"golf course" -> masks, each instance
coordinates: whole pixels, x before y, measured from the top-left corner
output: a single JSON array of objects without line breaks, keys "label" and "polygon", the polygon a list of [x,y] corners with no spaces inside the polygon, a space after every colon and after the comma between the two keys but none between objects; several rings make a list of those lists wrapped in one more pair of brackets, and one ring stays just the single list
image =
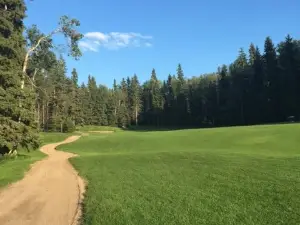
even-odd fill
[{"label": "golf course", "polygon": [[112,1],[36,0],[0,0],[0,225],[300,225],[300,1],[158,1],[116,0]]},{"label": "golf course", "polygon": [[59,150],[75,153],[80,156],[70,159],[74,167],[85,180],[86,184],[86,191],[84,200],[82,221],[84,225],[99,224],[150,224],[245,224],[249,225],[276,224],[300,224],[299,208],[300,204],[300,139],[300,124],[288,124],[286,125],[271,125],[206,129],[198,129],[167,131],[124,131],[118,130],[113,133],[91,133],[83,136],[75,142],[59,146]]}]

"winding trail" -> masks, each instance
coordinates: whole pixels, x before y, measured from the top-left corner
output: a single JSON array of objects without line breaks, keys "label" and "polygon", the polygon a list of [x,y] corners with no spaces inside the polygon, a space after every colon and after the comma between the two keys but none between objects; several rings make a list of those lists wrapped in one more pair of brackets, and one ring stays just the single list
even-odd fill
[{"label": "winding trail", "polygon": [[45,159],[34,164],[30,170],[23,179],[15,183],[0,191],[0,225],[76,225],[81,215],[81,209],[80,204],[83,198],[84,186],[84,182],[78,175],[76,171],[67,160],[75,155],[71,153],[56,151],[55,148],[59,145],[69,143],[77,140],[81,136],[71,136],[62,142],[45,145],[40,150],[49,156]]}]

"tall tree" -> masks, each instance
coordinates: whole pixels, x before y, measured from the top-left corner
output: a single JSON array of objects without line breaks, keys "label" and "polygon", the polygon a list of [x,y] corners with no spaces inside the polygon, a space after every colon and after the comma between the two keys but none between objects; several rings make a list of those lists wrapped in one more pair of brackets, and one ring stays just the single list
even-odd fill
[{"label": "tall tree", "polygon": [[69,116],[71,117],[74,124],[75,125],[80,124],[82,120],[81,116],[82,114],[81,110],[79,106],[80,104],[78,82],[78,74],[75,68],[73,68],[71,78],[71,88],[70,92],[71,98],[71,102],[69,112]]},{"label": "tall tree", "polygon": [[298,43],[288,34],[284,42],[280,43],[278,48],[279,56],[278,60],[279,64],[281,81],[283,84],[282,96],[281,97],[283,105],[285,118],[292,116],[299,116],[300,114],[299,108],[298,104],[294,104],[299,101],[298,96],[298,76],[299,70],[298,66],[299,66],[297,59],[299,48]]},{"label": "tall tree", "polygon": [[[265,87],[266,80],[264,74],[264,67],[262,57],[260,53],[260,50],[256,46],[254,53],[254,57],[253,64],[251,64],[251,67],[253,71],[252,73],[252,77],[250,79],[250,87],[248,99],[247,98],[249,107],[248,112],[249,116],[248,122],[252,124],[256,124],[260,122],[261,121],[267,122],[267,115],[266,113],[267,109],[266,104],[267,106],[267,101]],[[251,45],[250,47],[250,52],[251,50]]]},{"label": "tall tree", "polygon": [[[38,147],[38,143],[37,136],[35,135],[33,119],[33,102],[28,100],[33,98],[30,88],[20,92],[20,87],[22,83],[22,68],[23,58],[25,54],[24,38],[22,34],[24,30],[23,20],[25,16],[25,11],[26,9],[23,0],[2,0],[0,5],[1,9],[0,20],[0,56],[0,103],[0,153],[8,153],[10,154],[16,151],[19,146],[26,147]],[[22,100],[24,104],[22,108],[20,107]]]},{"label": "tall tree", "polygon": [[153,121],[156,121],[156,125],[159,125],[160,121],[160,113],[163,107],[162,100],[161,92],[160,87],[160,83],[158,79],[157,78],[155,69],[153,69],[151,75],[150,84],[149,82],[150,88],[150,97],[151,101],[150,101],[152,116]]},{"label": "tall tree", "polygon": [[249,63],[250,65],[254,65],[256,57],[256,48],[253,43],[251,43],[249,49]]},{"label": "tall tree", "polygon": [[139,114],[140,114],[142,108],[141,103],[142,105],[141,98],[141,89],[138,78],[136,74],[134,74],[134,75],[131,79],[130,85],[131,95],[130,93],[131,103],[132,103],[131,106],[132,118],[135,122],[135,125],[138,125]]},{"label": "tall tree", "polygon": [[281,80],[279,72],[278,61],[276,51],[276,49],[271,38],[267,37],[265,40],[264,47],[263,62],[264,60],[264,71],[266,79],[266,85],[265,83],[266,89],[267,107],[268,107],[267,111],[268,117],[268,122],[275,122],[283,119],[282,107],[280,93],[282,91]]}]

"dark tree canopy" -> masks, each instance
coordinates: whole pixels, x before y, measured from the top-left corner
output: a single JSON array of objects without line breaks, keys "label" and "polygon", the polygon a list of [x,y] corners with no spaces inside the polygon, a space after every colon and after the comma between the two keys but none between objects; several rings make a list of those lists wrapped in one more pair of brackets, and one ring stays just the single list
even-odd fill
[{"label": "dark tree canopy", "polygon": [[[25,6],[23,0],[0,0],[0,7],[1,13],[0,20],[1,22],[0,29],[0,94],[0,153],[11,153],[21,146],[26,148],[33,147],[37,147],[38,144],[37,137],[34,130],[33,111],[32,111],[34,102],[32,97],[32,93],[29,88],[25,88],[23,92],[20,92],[20,88],[22,72],[23,60],[25,54],[25,50],[23,33],[24,29],[23,20],[25,16]],[[21,102],[23,103],[24,107],[21,107]]]}]

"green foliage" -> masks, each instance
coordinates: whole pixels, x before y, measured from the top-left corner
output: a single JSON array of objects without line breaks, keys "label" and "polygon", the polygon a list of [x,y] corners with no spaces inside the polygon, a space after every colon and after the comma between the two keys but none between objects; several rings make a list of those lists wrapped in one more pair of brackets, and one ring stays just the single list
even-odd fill
[{"label": "green foliage", "polygon": [[[254,44],[250,44],[249,55],[241,48],[237,57],[230,65],[223,65],[217,72],[190,78],[185,77],[182,65],[178,64],[175,74],[169,74],[166,80],[160,81],[157,77],[155,69],[153,69],[149,80],[140,85],[137,74],[123,79],[118,83],[114,80],[112,88],[97,84],[95,77],[90,75],[86,84],[78,85],[78,73],[74,67],[70,78],[66,73],[66,65],[63,57],[57,58],[55,52],[55,44],[52,37],[59,34],[64,36],[68,41],[68,54],[77,59],[81,54],[77,44],[83,36],[76,31],[80,24],[78,20],[65,16],[61,17],[57,27],[48,34],[42,34],[34,24],[26,32],[29,61],[26,71],[27,77],[24,90],[19,91],[22,74],[20,68],[24,59],[24,41],[22,36],[23,26],[20,22],[24,16],[24,5],[22,1],[16,1],[11,2],[3,1],[12,9],[14,3],[18,5],[16,13],[19,20],[15,21],[11,13],[1,15],[1,30],[0,49],[3,53],[0,78],[1,83],[0,94],[1,105],[0,112],[5,118],[9,118],[16,122],[20,119],[24,125],[31,128],[27,131],[34,131],[35,127],[41,130],[63,131],[65,121],[69,119],[76,125],[93,125],[126,127],[136,125],[163,127],[168,126],[197,127],[260,124],[265,123],[284,122],[289,116],[294,116],[297,121],[300,117],[300,107],[298,103],[300,99],[299,77],[300,59],[300,44],[290,36],[276,47],[268,36],[265,41],[264,52],[260,51]],[[9,42],[16,39],[17,45]]]},{"label": "green foliage", "polygon": [[[23,0],[15,0],[11,1],[1,0],[1,13],[0,18],[1,22],[0,35],[0,89],[0,137],[0,154],[7,153],[11,153],[15,151],[20,147],[29,148],[38,148],[38,140],[35,129],[35,125],[33,119],[33,93],[27,84],[21,91],[21,83],[23,59],[25,55],[24,37],[22,36],[24,28],[23,21],[25,14],[25,6]],[[5,4],[7,9],[8,10],[3,10]]]},{"label": "green foliage", "polygon": [[63,16],[60,18],[59,25],[59,32],[62,32],[65,37],[65,38],[69,40],[68,43],[69,50],[68,54],[76,59],[80,59],[79,58],[82,54],[78,46],[78,42],[83,38],[83,35],[78,32],[77,33],[76,27],[78,27],[80,26],[80,22],[79,20],[72,18],[67,17],[69,16]]},{"label": "green foliage", "polygon": [[[57,59],[52,51],[45,46],[39,46],[48,57],[35,59],[34,53],[31,58],[29,74],[33,74],[37,71],[33,68],[39,68],[35,76],[36,85],[45,91],[36,90],[36,102],[35,119],[40,129],[45,130],[61,131],[63,122],[69,117],[76,125],[92,125],[128,127],[134,125],[165,127],[203,127],[237,125],[244,125],[279,122],[283,122],[290,116],[294,115],[296,120],[300,117],[300,108],[297,103],[300,98],[298,87],[300,85],[298,77],[300,60],[300,50],[299,43],[290,37],[278,45],[278,54],[269,36],[265,42],[265,48],[263,53],[252,43],[249,49],[249,56],[241,48],[236,60],[228,66],[224,65],[220,67],[216,73],[204,74],[198,77],[186,78],[180,63],[177,67],[176,75],[169,75],[165,81],[158,80],[155,69],[153,69],[149,80],[140,85],[137,75],[125,78],[118,83],[114,80],[112,88],[97,84],[95,77],[89,75],[87,84],[78,85],[78,72],[73,68],[71,79],[67,76],[65,63],[62,58]],[[35,31],[33,33],[38,36],[39,32]]]},{"label": "green foliage", "polygon": [[80,157],[71,159],[72,164],[79,170],[81,175],[88,181],[88,187],[84,201],[84,209],[83,224],[258,224],[297,224],[300,219],[296,209],[300,203],[299,157],[299,124],[293,125],[256,126],[210,129],[204,129],[158,132],[123,132],[112,134],[91,134],[72,143],[58,148],[79,154]]},{"label": "green foliage", "polygon": [[72,120],[68,119],[66,119],[63,124],[63,132],[66,133],[70,133],[74,132],[76,127],[75,126]]}]

